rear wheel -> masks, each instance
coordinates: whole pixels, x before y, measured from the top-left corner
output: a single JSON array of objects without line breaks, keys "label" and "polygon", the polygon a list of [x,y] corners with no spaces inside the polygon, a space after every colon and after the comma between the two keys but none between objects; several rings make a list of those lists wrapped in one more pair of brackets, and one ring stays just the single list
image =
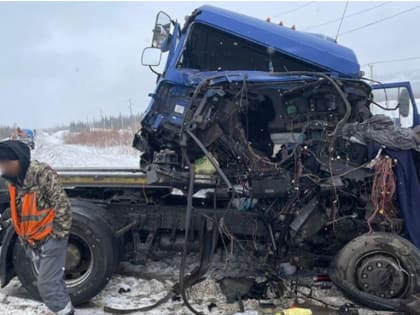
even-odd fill
[{"label": "rear wheel", "polygon": [[[119,258],[115,255],[114,241],[112,232],[103,220],[96,218],[88,218],[76,212],[73,212],[73,221],[68,243],[65,276],[65,281],[74,305],[82,304],[88,301],[102,290],[109,280],[116,267]],[[16,241],[14,251],[14,266],[16,273],[22,284],[34,298],[40,299],[36,283],[38,271],[34,263],[27,258],[24,249],[20,244],[21,243]]]},{"label": "rear wheel", "polygon": [[397,235],[389,233],[374,233],[362,235],[356,238],[347,244],[338,254],[333,261],[330,267],[330,276],[334,283],[340,288],[354,301],[372,308],[382,310],[399,310],[401,300],[420,290],[420,252],[414,245],[407,240]]}]

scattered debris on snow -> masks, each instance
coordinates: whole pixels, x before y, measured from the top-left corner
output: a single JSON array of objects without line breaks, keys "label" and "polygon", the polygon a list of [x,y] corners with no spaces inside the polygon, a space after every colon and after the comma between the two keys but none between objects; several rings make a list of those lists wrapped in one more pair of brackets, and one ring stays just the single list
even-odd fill
[{"label": "scattered debris on snow", "polygon": [[[180,259],[180,254],[175,254],[158,261],[147,260],[145,265],[132,265],[128,263],[122,263],[118,274],[114,275],[103,291],[99,294],[87,305],[77,308],[77,315],[94,315],[105,314],[103,310],[104,305],[123,309],[150,305],[165,296],[170,288],[177,282]],[[220,286],[220,280],[224,277],[249,277],[255,275],[259,266],[246,256],[231,256],[227,263],[222,252],[218,252],[214,258],[206,278],[186,291],[189,299],[195,309],[210,315],[258,315],[262,314],[260,304],[272,304],[279,309],[291,306],[296,298],[292,292],[286,292],[283,297],[263,300],[249,299],[243,301],[245,312],[239,312],[238,302],[228,304]],[[17,279],[13,279],[9,285],[0,291],[0,314],[11,315],[52,315],[42,303],[30,299],[28,294]],[[171,314],[178,315],[190,314],[184,306],[180,298],[176,298],[153,310],[146,312],[131,313],[135,315],[167,315]],[[335,287],[332,285],[325,288],[321,286],[315,287],[312,293],[314,297],[334,305],[340,306],[348,302]],[[188,258],[191,271],[198,261],[198,255],[192,254]],[[359,315],[371,315],[380,313],[360,308]],[[307,283],[312,277],[306,277],[301,283]],[[309,293],[308,289],[298,287],[302,292]],[[264,281],[264,277],[257,277],[256,282]]]},{"label": "scattered debris on snow", "polygon": [[[118,274],[114,275],[104,290],[86,305],[77,308],[76,315],[95,315],[104,314],[103,307],[108,306],[123,308],[127,308],[151,305],[163,297],[178,280],[178,272],[181,257],[179,253],[174,253],[157,261],[147,260],[145,265],[132,265],[128,263],[122,263]],[[192,306],[205,314],[222,315],[232,314],[239,315],[260,315],[260,303],[271,303],[278,307],[289,307],[297,298],[290,292],[285,292],[284,297],[265,300],[248,299],[243,301],[245,312],[239,312],[238,303],[227,303],[226,298],[220,287],[220,281],[225,277],[248,277],[264,274],[258,262],[249,256],[236,256],[232,254],[227,256],[220,250],[214,257],[205,279],[186,291]],[[118,154],[117,148],[110,153],[91,147],[64,144],[62,140],[64,131],[49,135],[45,133],[39,135],[37,139],[37,147],[33,153],[33,158],[49,163],[54,167],[138,167],[138,155]],[[0,315],[52,315],[43,303],[32,300],[16,278],[0,291]],[[190,314],[184,306],[180,298],[176,298],[151,311],[131,313],[147,315]],[[314,297],[339,306],[348,302],[332,284],[326,288],[320,287],[315,288],[312,293]],[[191,271],[198,263],[198,254],[190,254],[188,258],[189,266],[186,271]],[[362,308],[358,313],[363,315],[380,314]],[[260,277],[255,280],[259,282],[264,281],[264,277]]]}]

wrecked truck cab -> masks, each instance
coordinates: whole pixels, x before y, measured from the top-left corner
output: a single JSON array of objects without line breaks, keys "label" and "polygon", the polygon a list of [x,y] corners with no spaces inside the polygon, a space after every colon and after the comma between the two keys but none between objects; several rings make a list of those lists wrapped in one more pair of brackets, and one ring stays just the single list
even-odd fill
[{"label": "wrecked truck cab", "polygon": [[[190,139],[186,144],[189,156],[194,161],[206,155],[200,147],[205,146],[212,155],[231,182],[230,186],[241,183],[242,179],[238,179],[238,173],[244,176],[249,172],[268,171],[278,172],[293,154],[297,146],[310,142],[315,146],[325,146],[327,139],[326,135],[335,133],[339,122],[345,120],[350,122],[360,121],[370,115],[366,106],[370,90],[368,85],[360,81],[342,80],[343,89],[348,95],[344,100],[326,75],[319,73],[294,74],[248,73],[230,71],[213,75],[201,81],[199,86],[194,89],[188,87],[170,86],[162,86],[166,91],[155,98],[154,109],[158,111],[145,117],[142,128],[143,135],[147,135],[149,151],[147,154],[153,159],[160,157],[147,170],[148,175],[162,165],[162,153],[166,152],[178,157],[174,160],[181,161],[181,133],[184,131],[189,133],[194,132],[200,144],[194,144],[195,140]],[[175,172],[167,175],[167,180],[171,181],[178,174],[182,178],[182,168],[179,163],[177,168],[171,168]],[[153,176],[160,183],[165,183],[164,173],[160,178]],[[365,160],[365,156],[354,156],[348,159]],[[324,154],[326,159],[329,154],[326,150]],[[342,151],[343,160],[347,155]]]},{"label": "wrecked truck cab", "polygon": [[[159,50],[157,38],[165,38],[162,42],[170,42],[167,61],[142,122],[142,128],[136,136],[133,145],[142,152],[142,167],[148,166],[149,183],[164,183],[182,175],[178,172],[180,168],[172,167],[173,173],[164,178],[158,175],[160,166],[169,169],[160,162],[152,163],[156,154],[162,162],[163,152],[169,153],[176,160],[181,160],[180,143],[182,130],[189,122],[185,120],[191,109],[201,106],[194,103],[211,99],[214,104],[218,102],[226,109],[237,101],[240,109],[235,115],[237,122],[235,128],[246,129],[246,134],[241,143],[249,142],[254,150],[249,151],[242,149],[242,154],[259,158],[259,153],[264,153],[262,158],[273,165],[295,145],[303,140],[302,130],[317,128],[312,123],[304,127],[308,121],[320,122],[317,129],[334,129],[337,123],[344,118],[353,121],[369,115],[366,106],[371,87],[359,80],[360,70],[355,54],[349,49],[318,35],[300,32],[211,6],[203,6],[192,13],[181,30],[177,22],[172,21],[172,31],[154,32],[152,47]],[[345,79],[346,91],[352,104],[344,103],[328,77]],[[208,121],[214,118],[215,110],[199,118],[208,126],[199,128],[213,134],[223,132],[215,124],[212,128]],[[241,98],[248,86],[253,90],[246,102]],[[160,12],[154,29],[162,30]],[[351,113],[352,117],[346,117],[351,106],[359,107]],[[230,141],[239,141],[238,136]],[[241,156],[236,151],[236,159]],[[179,179],[180,186],[185,184]],[[229,114],[221,112],[219,116]],[[324,121],[329,126],[322,126]]]},{"label": "wrecked truck cab", "polygon": [[[159,142],[160,134],[167,131],[177,137],[177,126],[182,125],[186,110],[190,105],[191,97],[194,93],[194,88],[204,81],[212,83],[216,80],[240,80],[246,77],[255,82],[286,81],[300,79],[287,74],[293,71],[302,71],[327,73],[333,76],[351,79],[360,77],[360,69],[355,54],[349,49],[339,45],[333,41],[314,34],[300,32],[211,6],[203,6],[193,12],[186,22],[182,30],[177,22],[171,20],[172,28],[162,27],[161,16],[168,17],[160,12],[157,17],[151,46],[155,51],[161,49],[160,42],[168,43],[162,51],[168,50],[167,61],[163,73],[159,75],[156,90],[145,113],[145,117],[142,122],[142,131],[135,137],[134,146],[144,153],[143,159],[150,162],[155,151],[154,140],[148,141],[149,137],[153,137]],[[311,77],[300,81],[304,82],[315,79]],[[287,72],[283,75],[277,74]]]},{"label": "wrecked truck cab", "polygon": [[[330,274],[334,282],[355,301],[377,309],[398,310],[401,300],[420,289],[419,273],[420,257],[416,248],[404,238],[398,237],[390,244],[390,240],[398,234],[407,237],[412,235],[398,208],[392,161],[380,141],[367,135],[371,124],[389,127],[389,118],[373,116],[372,86],[362,79],[358,62],[353,51],[321,36],[297,31],[211,6],[204,6],[193,12],[182,28],[173,20],[171,34],[165,37],[165,50],[168,49],[167,63],[158,78],[157,86],[133,144],[142,152],[142,166],[149,185],[165,185],[179,189],[189,200],[199,191],[206,189],[205,197],[215,209],[257,214],[267,229],[264,241],[272,255],[283,261],[297,260],[292,255],[300,255],[301,268],[315,265],[317,261],[332,261]],[[402,135],[407,137],[407,147],[414,148],[418,146],[411,134],[393,128],[393,140]],[[418,113],[412,100],[410,116],[417,125]],[[406,95],[402,95],[400,114],[406,115]],[[409,260],[402,252],[415,251]],[[389,191],[385,199],[378,192]],[[370,246],[359,248],[363,242]]]}]

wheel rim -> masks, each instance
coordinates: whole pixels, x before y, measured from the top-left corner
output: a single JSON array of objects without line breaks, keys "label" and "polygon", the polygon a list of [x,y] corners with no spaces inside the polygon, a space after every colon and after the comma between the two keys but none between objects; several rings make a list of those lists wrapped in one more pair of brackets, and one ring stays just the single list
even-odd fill
[{"label": "wheel rim", "polygon": [[390,299],[391,298],[400,298],[406,295],[406,294],[409,289],[409,274],[403,267],[398,259],[393,255],[383,252],[370,252],[359,259],[358,263],[356,264],[355,277],[356,284],[360,290],[382,298]]},{"label": "wheel rim", "polygon": [[[86,281],[92,273],[93,269],[94,261],[94,257],[92,249],[88,242],[82,237],[76,234],[70,234],[68,242],[67,253],[65,271],[64,277],[67,287],[70,288],[77,286]],[[32,265],[36,274],[38,274],[38,267],[34,262]]]}]

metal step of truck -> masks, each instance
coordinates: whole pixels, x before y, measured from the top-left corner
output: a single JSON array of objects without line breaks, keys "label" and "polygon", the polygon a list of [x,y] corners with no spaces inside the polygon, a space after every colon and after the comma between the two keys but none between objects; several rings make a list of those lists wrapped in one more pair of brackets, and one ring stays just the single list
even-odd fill
[{"label": "metal step of truck", "polygon": [[[146,173],[139,169],[117,168],[61,168],[56,170],[60,177],[62,184],[65,188],[78,187],[126,187],[169,188],[173,187],[163,184],[148,184]],[[196,174],[195,177],[195,182],[197,186],[215,187],[215,177],[206,175]]]},{"label": "metal step of truck", "polygon": [[60,169],[57,169],[59,176],[64,187],[70,187],[74,186],[81,187],[128,187],[139,186],[139,187],[147,185],[147,179],[145,173],[137,169],[122,169],[115,168],[111,169],[101,168],[64,168]]}]

